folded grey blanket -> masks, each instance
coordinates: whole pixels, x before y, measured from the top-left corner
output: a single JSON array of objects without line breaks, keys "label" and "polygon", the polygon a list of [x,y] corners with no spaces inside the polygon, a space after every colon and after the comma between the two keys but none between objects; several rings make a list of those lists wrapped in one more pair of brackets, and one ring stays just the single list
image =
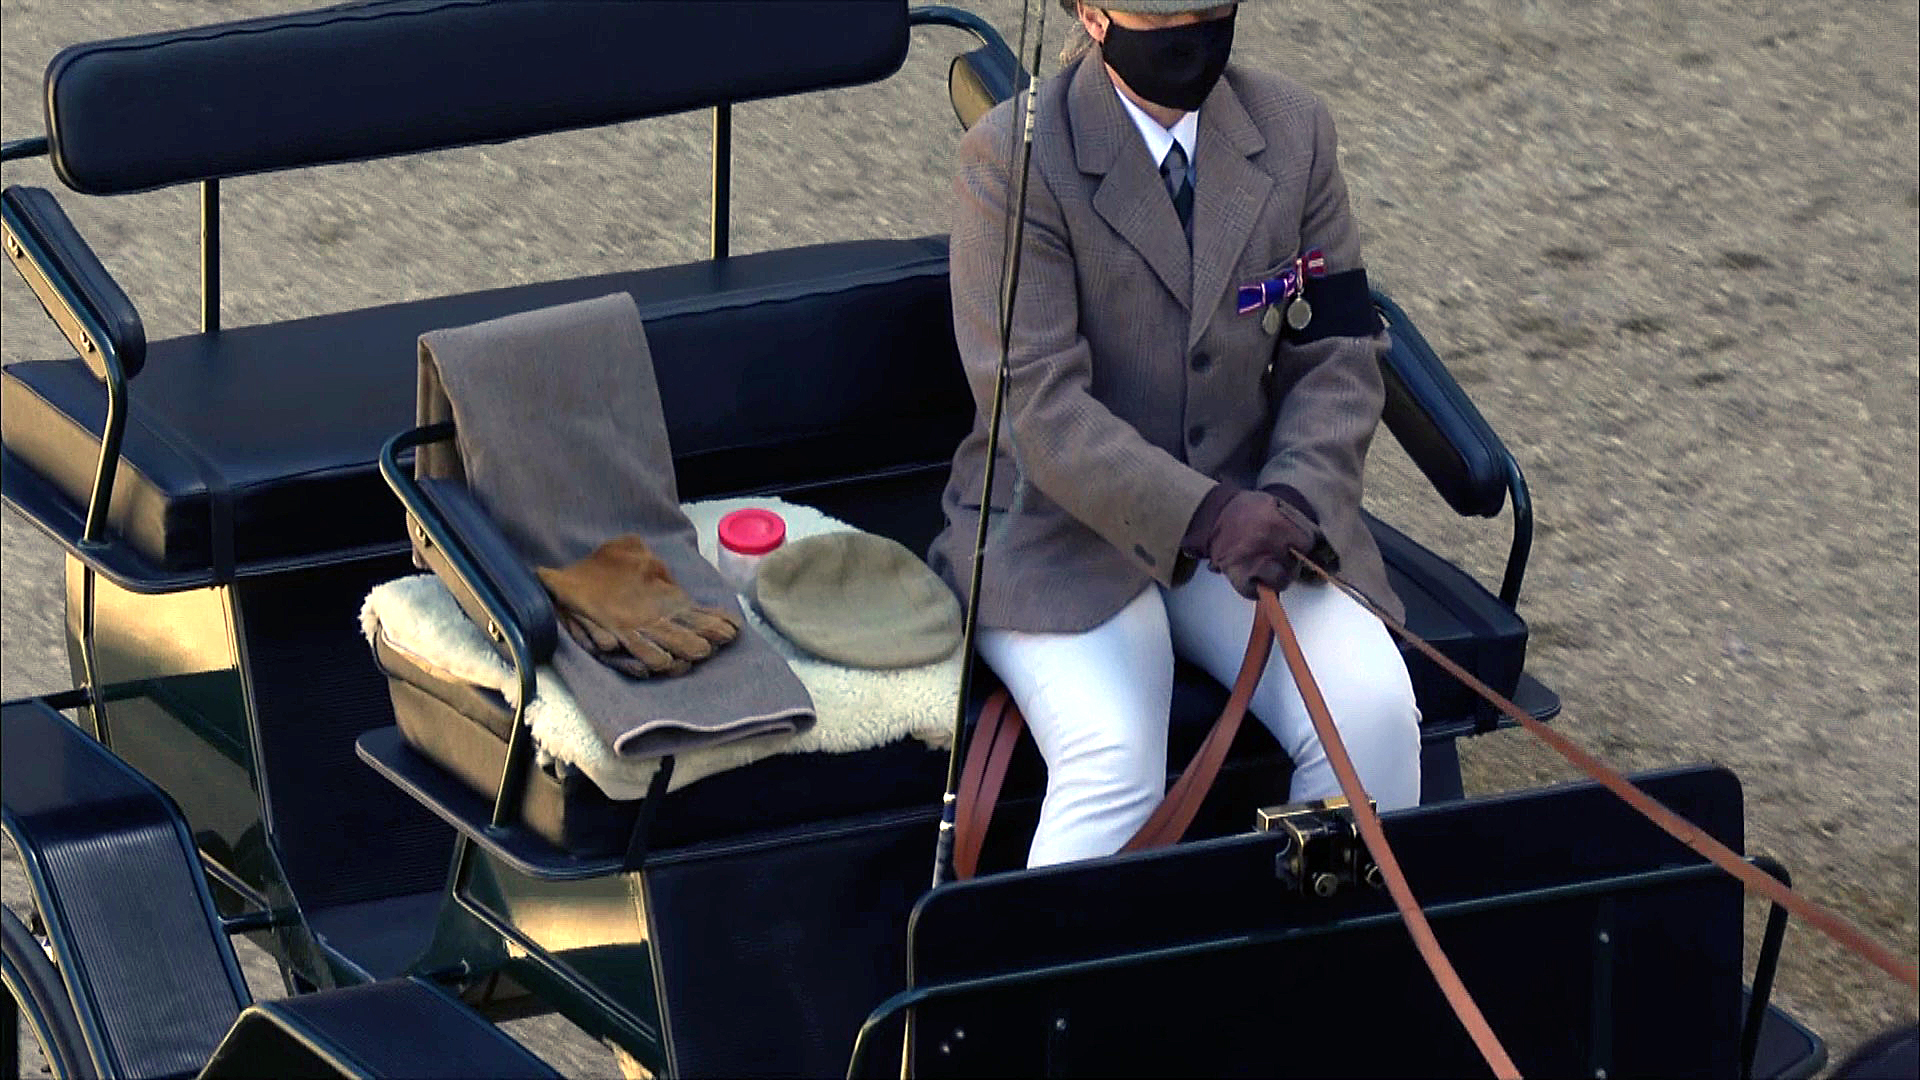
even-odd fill
[{"label": "folded grey blanket", "polygon": [[[695,602],[741,615],[735,593],[699,553],[695,530],[680,508],[664,419],[642,323],[630,295],[618,294],[422,335],[419,350],[419,423],[455,420],[457,455],[422,452],[415,465],[420,475],[460,477],[530,566],[564,567],[621,533],[640,533]],[[805,731],[815,720],[807,690],[780,656],[748,629],[683,676],[632,680],[598,661],[563,633],[553,663],[591,724],[622,757],[656,757],[737,740]]]}]

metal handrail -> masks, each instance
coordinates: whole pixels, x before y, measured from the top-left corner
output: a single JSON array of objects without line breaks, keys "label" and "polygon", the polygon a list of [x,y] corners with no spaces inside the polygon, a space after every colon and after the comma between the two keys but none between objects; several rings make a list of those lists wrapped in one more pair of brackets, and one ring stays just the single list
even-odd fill
[{"label": "metal handrail", "polygon": [[[1743,1080],[1751,1080],[1757,1058],[1760,1034],[1765,1018],[1789,915],[1788,911],[1778,903],[1772,903],[1770,908],[1755,968],[1747,1014],[1744,1019],[1741,1038],[1739,1077]],[[1791,887],[1791,875],[1785,866],[1769,856],[1751,856],[1750,861],[1784,885]]]},{"label": "metal handrail", "polygon": [[8,162],[47,155],[50,151],[50,142],[46,136],[35,136],[0,143],[0,162]]},{"label": "metal handrail", "polygon": [[1509,494],[1513,513],[1513,536],[1498,598],[1510,609],[1517,609],[1517,601],[1529,557],[1534,530],[1533,513],[1529,490],[1520,466],[1514,456],[1501,444],[1502,462],[1507,477]]},{"label": "metal handrail", "polygon": [[128,395],[126,378],[114,340],[82,300],[79,289],[70,281],[57,260],[39,244],[32,230],[8,207],[0,207],[0,223],[4,224],[7,254],[17,261],[30,264],[56,294],[55,298],[81,331],[79,340],[71,342],[85,360],[97,356],[108,397],[99,458],[80,543],[87,548],[101,547],[126,422]]},{"label": "metal handrail", "polygon": [[534,747],[525,716],[535,694],[536,665],[525,629],[519,623],[493,583],[399,463],[399,453],[453,437],[455,426],[450,422],[411,429],[389,439],[380,450],[380,472],[416,524],[419,541],[438,547],[463,585],[470,589],[489,617],[488,633],[504,643],[513,662],[518,693],[508,738],[507,757],[489,825],[490,830],[508,829],[516,824],[519,805],[534,764]]},{"label": "metal handrail", "polygon": [[990,23],[974,12],[945,5],[925,5],[909,9],[909,25],[942,25],[964,30],[972,34],[982,45],[1002,53],[1010,60],[1015,59],[1013,52],[1004,39]]}]

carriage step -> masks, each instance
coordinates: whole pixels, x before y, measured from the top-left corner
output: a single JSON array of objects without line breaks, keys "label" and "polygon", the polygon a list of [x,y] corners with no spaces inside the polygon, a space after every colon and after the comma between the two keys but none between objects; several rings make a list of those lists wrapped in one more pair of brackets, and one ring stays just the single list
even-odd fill
[{"label": "carriage step", "polygon": [[[175,803],[152,783],[39,698],[0,706],[0,794],[5,830],[27,867],[35,902],[98,1068],[106,1075],[161,1076],[191,1075],[205,1060],[251,997],[211,899],[191,836]],[[166,972],[167,993],[151,993],[152,978]]]},{"label": "carriage step", "polygon": [[408,1077],[412,1078],[559,1077],[556,1072],[513,1039],[436,984],[417,978],[403,978],[320,992],[253,1005],[243,1012],[200,1075],[203,1080],[227,1077]]}]

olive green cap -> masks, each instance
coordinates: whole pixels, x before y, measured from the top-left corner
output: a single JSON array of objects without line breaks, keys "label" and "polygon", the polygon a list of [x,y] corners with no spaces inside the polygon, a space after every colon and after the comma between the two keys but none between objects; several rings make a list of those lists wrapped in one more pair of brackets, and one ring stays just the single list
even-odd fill
[{"label": "olive green cap", "polygon": [[950,655],[960,642],[961,615],[957,597],[914,553],[893,540],[858,531],[838,531],[793,540],[762,557],[755,576],[754,601],[767,622],[797,646],[825,660],[860,668],[901,668],[933,663]]}]

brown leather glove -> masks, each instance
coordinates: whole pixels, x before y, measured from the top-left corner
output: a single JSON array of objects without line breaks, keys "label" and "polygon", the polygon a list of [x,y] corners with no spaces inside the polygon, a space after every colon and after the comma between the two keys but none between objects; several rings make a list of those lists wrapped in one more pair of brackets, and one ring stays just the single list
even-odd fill
[{"label": "brown leather glove", "polygon": [[740,622],[724,611],[698,606],[674,581],[664,564],[638,535],[627,534],[608,541],[588,556],[562,569],[537,568],[536,572],[554,600],[559,621],[582,647],[609,666],[638,678],[680,674],[738,635]]},{"label": "brown leather glove", "polygon": [[1193,549],[1204,556],[1243,597],[1256,598],[1255,583],[1266,584],[1281,591],[1299,575],[1299,564],[1294,552],[1310,552],[1325,543],[1317,526],[1304,513],[1266,492],[1234,490],[1223,498],[1211,493],[1198,510],[1187,535]]}]

